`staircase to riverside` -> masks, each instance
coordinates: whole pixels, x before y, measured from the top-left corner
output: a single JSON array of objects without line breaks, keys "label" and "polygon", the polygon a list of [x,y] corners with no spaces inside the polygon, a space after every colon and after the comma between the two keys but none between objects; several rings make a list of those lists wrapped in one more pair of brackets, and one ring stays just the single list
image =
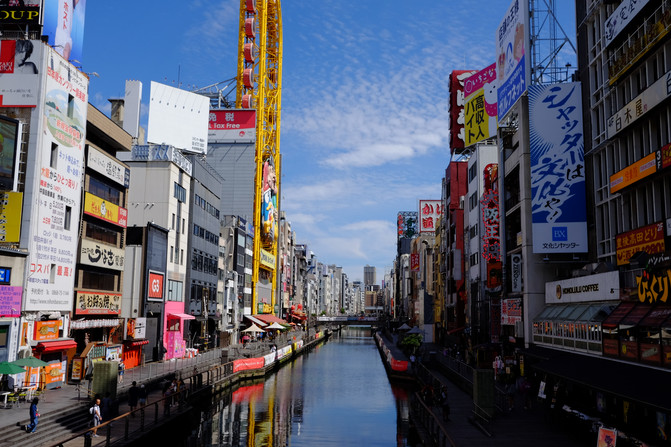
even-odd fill
[{"label": "staircase to riverside", "polygon": [[25,432],[23,426],[30,422],[26,411],[26,419],[14,425],[0,427],[0,447],[9,447],[19,445],[23,447],[36,447],[45,444],[53,444],[60,439],[64,439],[87,429],[89,418],[87,405],[83,404],[74,404],[71,408],[66,408],[59,412],[40,416],[36,433],[32,434]]}]

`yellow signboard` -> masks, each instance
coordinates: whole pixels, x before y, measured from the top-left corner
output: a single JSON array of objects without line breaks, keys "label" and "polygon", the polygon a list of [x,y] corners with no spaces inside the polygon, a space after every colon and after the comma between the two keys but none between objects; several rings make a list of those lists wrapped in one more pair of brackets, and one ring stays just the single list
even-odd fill
[{"label": "yellow signboard", "polygon": [[23,193],[19,192],[2,192],[0,195],[0,243],[18,243],[20,238],[20,230],[22,210],[22,199]]},{"label": "yellow signboard", "polygon": [[87,192],[85,194],[84,213],[93,216],[120,226],[125,228],[127,225],[127,210],[117,205]]},{"label": "yellow signboard", "polygon": [[260,252],[260,263],[270,269],[274,270],[276,265],[276,261],[272,254],[269,252],[265,250],[261,249]]}]

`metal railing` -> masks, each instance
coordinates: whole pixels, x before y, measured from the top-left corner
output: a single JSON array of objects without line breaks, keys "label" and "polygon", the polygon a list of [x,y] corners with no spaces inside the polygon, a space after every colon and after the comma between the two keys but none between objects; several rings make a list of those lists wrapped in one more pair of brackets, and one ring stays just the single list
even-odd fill
[{"label": "metal railing", "polygon": [[[416,393],[410,396],[410,407],[413,421],[422,428],[426,436],[430,437],[432,444],[438,447],[455,447],[456,445],[445,429],[442,424],[442,410],[435,411],[423,401],[421,397]],[[439,417],[438,413],[441,413]]]}]

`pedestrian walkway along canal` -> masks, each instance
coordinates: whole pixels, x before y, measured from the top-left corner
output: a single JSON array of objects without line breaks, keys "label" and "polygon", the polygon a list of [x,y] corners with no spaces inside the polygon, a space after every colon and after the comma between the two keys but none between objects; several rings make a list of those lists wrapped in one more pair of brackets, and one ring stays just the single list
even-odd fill
[{"label": "pedestrian walkway along canal", "polygon": [[203,446],[329,446],[360,445],[371,446],[396,446],[415,445],[408,438],[408,400],[409,390],[389,382],[369,328],[353,327],[334,333],[330,339],[260,380],[243,383],[232,391],[223,393],[211,408],[203,413],[199,429],[190,435],[191,440]]}]

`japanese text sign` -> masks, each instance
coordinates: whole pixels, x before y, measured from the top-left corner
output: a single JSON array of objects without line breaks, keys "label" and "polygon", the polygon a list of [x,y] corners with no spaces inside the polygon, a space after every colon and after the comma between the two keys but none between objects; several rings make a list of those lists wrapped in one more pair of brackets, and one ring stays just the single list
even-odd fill
[{"label": "japanese text sign", "polygon": [[534,85],[529,88],[530,160],[532,202],[533,248],[534,253],[568,253],[587,252],[587,239],[585,173],[581,93],[580,82],[548,85]]},{"label": "japanese text sign", "polygon": [[483,70],[467,78],[464,84],[465,106],[465,122],[464,126],[465,132],[465,146],[470,146],[481,140],[496,136],[497,123],[496,64],[493,64]]},{"label": "japanese text sign", "polygon": [[437,220],[443,215],[443,208],[441,200],[419,200],[419,211],[420,233],[434,233],[436,229]]},{"label": "japanese text sign", "polygon": [[640,251],[644,251],[649,254],[661,253],[665,251],[664,232],[664,226],[662,222],[658,222],[651,225],[620,234],[616,236],[617,266],[628,264],[631,257],[636,253]]}]

